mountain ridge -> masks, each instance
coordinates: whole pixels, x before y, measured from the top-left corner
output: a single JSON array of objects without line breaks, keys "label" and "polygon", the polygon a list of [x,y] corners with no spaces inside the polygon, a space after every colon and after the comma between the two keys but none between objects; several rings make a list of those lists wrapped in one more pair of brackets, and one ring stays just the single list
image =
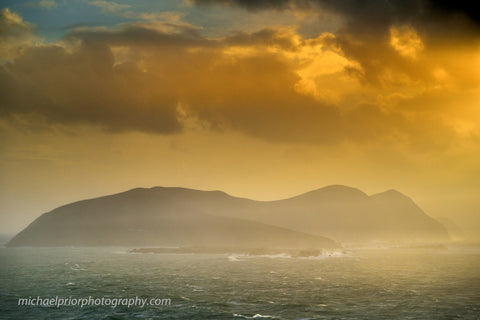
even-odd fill
[{"label": "mountain ridge", "polygon": [[[340,185],[332,185],[281,200],[261,201],[235,197],[218,190],[211,191],[174,187],[135,188],[119,193],[78,201],[64,205],[42,215],[36,219],[9,242],[10,246],[30,244],[28,235],[45,244],[68,243],[65,239],[69,237],[67,230],[72,234],[77,234],[74,243],[96,245],[94,239],[103,239],[100,243],[115,243],[113,235],[107,236],[93,232],[100,225],[106,233],[112,230],[130,235],[131,243],[146,237],[140,245],[148,245],[148,239],[158,245],[164,243],[170,245],[178,244],[185,245],[198,244],[189,234],[197,234],[197,240],[209,245],[208,236],[201,234],[201,228],[217,241],[222,241],[222,237],[211,233],[223,234],[223,238],[232,240],[228,245],[238,245],[233,238],[241,242],[242,234],[252,237],[251,245],[275,245],[275,241],[287,246],[289,242],[282,241],[282,235],[296,246],[305,246],[323,243],[328,246],[333,244],[329,238],[343,242],[388,241],[407,241],[444,240],[448,239],[448,233],[441,223],[428,216],[411,198],[393,189],[369,196],[359,189]],[[266,241],[267,235],[259,235],[251,230],[262,230],[277,240]],[[182,243],[181,237],[171,232],[172,227],[189,240]],[[80,241],[81,237],[80,228],[86,233],[84,241]],[[49,237],[50,241],[42,242],[42,234]],[[139,230],[133,232],[129,226],[137,226]],[[212,230],[210,225],[217,225],[219,230]],[[235,222],[239,225],[239,230],[234,229]],[[192,221],[197,221],[198,231]],[[170,224],[171,228],[167,229],[164,225]],[[176,241],[169,241],[168,235]],[[250,230],[240,230],[241,226]],[[303,241],[295,241],[296,237]],[[223,230],[229,230],[230,235]]]}]

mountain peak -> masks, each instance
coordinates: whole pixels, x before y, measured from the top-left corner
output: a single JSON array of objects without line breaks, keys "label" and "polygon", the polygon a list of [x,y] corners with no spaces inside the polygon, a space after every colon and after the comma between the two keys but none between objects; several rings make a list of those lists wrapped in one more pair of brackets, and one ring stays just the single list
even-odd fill
[{"label": "mountain peak", "polygon": [[357,188],[352,187],[348,186],[335,184],[336,185],[330,185],[313,191],[335,192],[344,192],[355,193],[359,194],[366,195],[364,192]]},{"label": "mountain peak", "polygon": [[408,200],[412,201],[412,199],[404,194],[394,189],[390,189],[388,190],[380,193],[374,194],[370,197],[373,198],[382,198],[390,200],[398,199],[399,200]]},{"label": "mountain peak", "polygon": [[383,193],[387,194],[396,195],[400,195],[405,196],[402,193],[395,189],[390,189],[384,192]]},{"label": "mountain peak", "polygon": [[150,245],[176,246],[180,245],[228,243],[232,245],[245,245],[295,247],[327,246],[333,244],[317,236],[324,235],[342,241],[408,241],[448,239],[448,233],[440,223],[427,215],[408,197],[393,189],[369,197],[362,190],[342,185],[331,185],[287,199],[265,202],[233,197],[221,191],[205,191],[176,187],[137,188],[117,194],[72,203],[58,208],[41,216],[9,242],[10,246],[33,245]]},{"label": "mountain peak", "polygon": [[201,195],[224,196],[229,196],[228,194],[222,191],[218,190],[200,190],[181,187],[173,187],[153,186],[155,187],[148,188],[142,187],[131,189],[119,194],[132,194],[151,195],[155,195],[164,194],[170,196],[179,195],[177,196],[184,195]]},{"label": "mountain peak", "polygon": [[364,192],[356,188],[346,186],[342,185],[332,185],[321,188],[302,194],[298,196],[294,197],[294,199],[321,199],[325,198],[332,199],[342,199],[346,198],[351,199],[364,198],[368,197]]}]

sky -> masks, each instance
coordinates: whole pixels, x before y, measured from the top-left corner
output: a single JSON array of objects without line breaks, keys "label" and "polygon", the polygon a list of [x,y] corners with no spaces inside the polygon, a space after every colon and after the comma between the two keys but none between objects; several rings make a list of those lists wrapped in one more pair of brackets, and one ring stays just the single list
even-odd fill
[{"label": "sky", "polygon": [[450,218],[470,236],[479,238],[480,218],[480,16],[468,1],[393,0],[389,1],[273,0],[177,0],[171,1],[7,0],[0,3],[0,233],[12,234],[21,230],[41,214],[69,202],[120,192],[137,187],[178,186],[205,190],[221,190],[235,196],[264,200],[281,199],[333,184],[348,185],[372,194],[393,188],[409,196],[431,216]]}]

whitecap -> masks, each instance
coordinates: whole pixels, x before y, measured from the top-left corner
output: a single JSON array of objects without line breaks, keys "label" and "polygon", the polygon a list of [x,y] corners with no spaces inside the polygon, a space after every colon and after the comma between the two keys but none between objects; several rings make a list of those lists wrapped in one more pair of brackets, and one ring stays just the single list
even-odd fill
[{"label": "whitecap", "polygon": [[129,254],[133,252],[125,251],[114,251],[113,254]]},{"label": "whitecap", "polygon": [[202,292],[204,291],[203,288],[204,287],[193,285],[187,284],[186,286],[192,289],[192,292]]},{"label": "whitecap", "polygon": [[326,251],[316,256],[300,257],[302,259],[307,259],[320,260],[328,258],[336,258],[347,257],[351,257],[351,255],[341,251]]},{"label": "whitecap", "polygon": [[245,319],[272,319],[275,317],[268,315],[256,314],[252,316],[251,317],[240,314],[233,313],[233,317],[237,317]]},{"label": "whitecap", "polygon": [[75,271],[84,271],[85,269],[78,264],[73,264],[75,265],[71,266],[71,269]]},{"label": "whitecap", "polygon": [[268,315],[254,314],[256,315],[252,316],[252,319],[256,319],[271,318],[275,318],[272,316]]},{"label": "whitecap", "polygon": [[228,255],[228,260],[232,262],[241,261],[243,260],[238,259],[238,256],[234,255],[230,255],[229,257]]},{"label": "whitecap", "polygon": [[292,258],[292,256],[286,253],[278,253],[280,254],[268,255],[258,255],[258,257],[262,257],[274,259],[279,258],[285,259],[286,258]]}]

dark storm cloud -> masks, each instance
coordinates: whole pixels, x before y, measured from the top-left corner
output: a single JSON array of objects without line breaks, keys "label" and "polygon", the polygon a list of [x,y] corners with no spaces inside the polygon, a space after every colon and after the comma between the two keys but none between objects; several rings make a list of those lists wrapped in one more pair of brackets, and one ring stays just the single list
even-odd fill
[{"label": "dark storm cloud", "polygon": [[480,12],[478,9],[478,5],[475,1],[461,0],[454,1],[448,0],[438,0],[430,2],[431,8],[439,13],[447,15],[454,13],[455,14],[461,14],[466,16],[473,22],[478,25],[480,25]]},{"label": "dark storm cloud", "polygon": [[83,43],[74,53],[68,52],[65,48],[57,46],[32,47],[24,49],[22,54],[16,58],[14,62],[8,63],[0,68],[0,87],[2,91],[0,102],[0,115],[6,117],[20,114],[40,116],[53,123],[74,124],[90,124],[99,125],[113,131],[136,130],[165,134],[180,131],[180,125],[177,119],[176,100],[171,94],[165,93],[160,89],[156,92],[145,92],[145,82],[149,80],[136,66],[129,64],[114,66],[114,60],[110,49],[105,45]]},{"label": "dark storm cloud", "polygon": [[288,50],[295,50],[297,47],[297,45],[290,35],[282,33],[277,30],[271,29],[264,29],[259,31],[250,33],[239,32],[227,37],[221,42],[226,45],[241,46],[261,45],[266,46],[277,46],[283,49]]},{"label": "dark storm cloud", "polygon": [[111,30],[105,29],[74,29],[66,35],[65,40],[82,40],[83,43],[98,43],[104,45],[122,45],[145,46],[184,47],[190,47],[199,45],[204,46],[215,43],[209,41],[198,35],[196,31],[188,29],[186,30],[177,30],[181,32],[171,33],[160,30],[157,30],[145,24],[139,23],[138,24],[132,23],[120,29]]},{"label": "dark storm cloud", "polygon": [[348,17],[352,23],[362,23],[362,25],[383,25],[400,22],[405,22],[429,18],[433,18],[457,16],[462,16],[466,17],[475,24],[480,25],[480,15],[476,9],[476,2],[464,0],[457,1],[399,0],[342,0],[338,1],[332,0],[280,0],[276,1],[272,0],[191,0],[191,2],[200,5],[210,5],[214,4],[233,5],[241,6],[250,10],[273,9],[281,10],[290,8],[307,9],[318,8],[320,7],[336,11]]},{"label": "dark storm cloud", "polygon": [[[378,139],[398,139],[432,146],[433,133],[452,136],[451,128],[437,120],[431,122],[427,115],[407,116],[395,109],[385,109],[378,105],[362,103],[343,108],[296,89],[301,80],[298,58],[304,49],[310,50],[313,42],[305,41],[291,30],[264,29],[253,33],[240,32],[220,39],[206,39],[194,31],[185,29],[164,30],[164,25],[133,23],[115,29],[87,28],[72,30],[65,38],[62,45],[24,46],[13,60],[0,66],[0,116],[4,118],[36,115],[53,124],[71,125],[78,124],[97,125],[111,131],[127,131],[132,130],[161,134],[173,134],[183,130],[184,119],[192,119],[208,128],[229,130],[234,129],[265,140],[284,142],[330,144],[346,141],[374,141]],[[426,121],[430,121],[428,130],[423,130]]]},{"label": "dark storm cloud", "polygon": [[345,20],[345,24],[335,33],[336,37],[332,44],[341,48],[345,55],[359,63],[363,70],[351,69],[351,75],[356,75],[363,80],[375,85],[381,85],[381,76],[384,71],[402,68],[404,74],[408,77],[426,77],[418,72],[419,68],[410,62],[401,61],[395,51],[388,42],[391,28],[406,25],[413,27],[422,38],[428,48],[447,46],[460,46],[471,45],[472,41],[480,42],[480,23],[478,11],[474,7],[474,2],[465,1],[392,0],[339,1],[329,0],[284,0],[276,1],[232,0],[193,0],[196,5],[210,5],[217,4],[242,7],[251,11],[262,10],[307,10],[311,12],[326,10],[341,15]]},{"label": "dark storm cloud", "polygon": [[[2,90],[0,101],[0,115],[4,117],[16,115],[39,115],[51,123],[99,125],[113,131],[135,130],[163,134],[175,133],[183,129],[177,107],[180,103],[184,111],[209,127],[226,129],[233,128],[264,139],[279,141],[304,141],[310,143],[332,143],[345,139],[372,139],[378,130],[386,135],[386,125],[366,130],[364,123],[400,125],[398,119],[382,112],[375,107],[370,108],[361,121],[355,118],[360,109],[355,109],[354,113],[341,114],[337,108],[316,100],[311,96],[300,94],[293,88],[300,79],[292,64],[278,53],[265,53],[243,56],[224,55],[224,50],[235,44],[253,49],[256,43],[263,43],[265,38],[278,39],[279,47],[294,48],[293,42],[271,30],[266,30],[251,34],[239,34],[216,41],[203,39],[197,35],[169,34],[134,26],[115,31],[90,30],[74,31],[65,38],[74,44],[72,48],[53,46],[28,47],[13,61],[0,68],[0,86]],[[115,61],[113,47],[127,48],[127,58],[123,61]]]}]

